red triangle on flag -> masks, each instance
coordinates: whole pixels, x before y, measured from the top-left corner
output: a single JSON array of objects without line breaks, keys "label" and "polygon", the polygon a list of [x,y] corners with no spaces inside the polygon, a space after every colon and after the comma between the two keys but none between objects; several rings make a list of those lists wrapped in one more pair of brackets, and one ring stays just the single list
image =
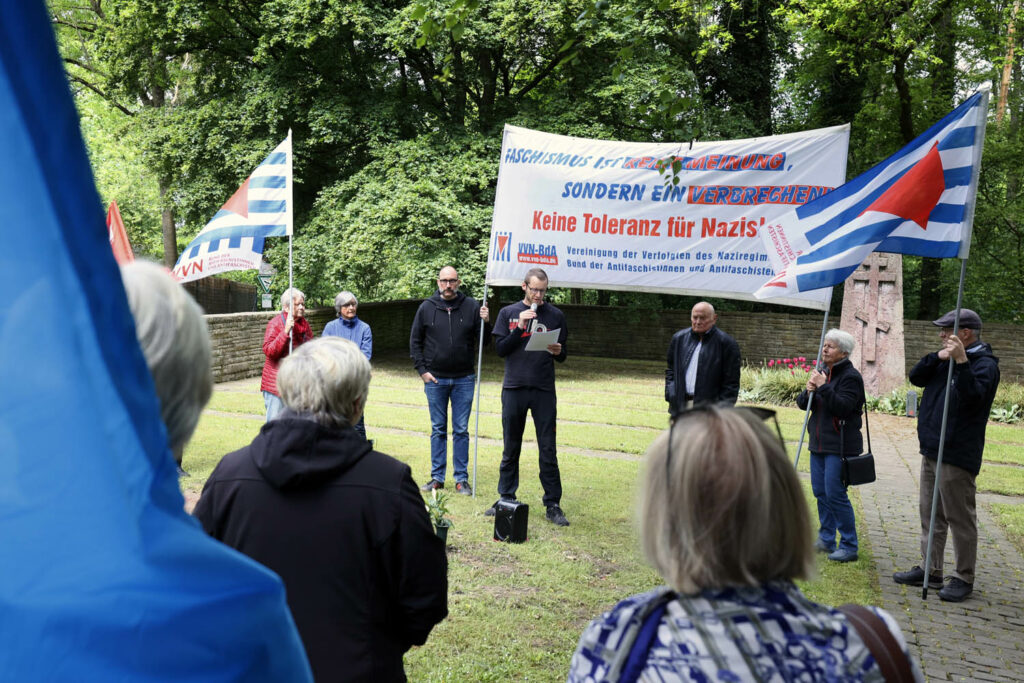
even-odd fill
[{"label": "red triangle on flag", "polygon": [[945,183],[941,158],[935,142],[929,152],[909,169],[906,173],[871,204],[861,214],[871,211],[887,213],[916,223],[923,229],[927,229],[929,215],[935,207],[945,188]]},{"label": "red triangle on flag", "polygon": [[248,177],[226,203],[222,206],[222,210],[230,211],[240,215],[246,218],[248,217],[248,188],[250,180]]},{"label": "red triangle on flag", "polygon": [[106,221],[109,239],[113,253],[118,264],[121,265],[133,261],[134,257],[130,242],[127,236],[124,224],[116,201],[112,201],[109,206]]},{"label": "red triangle on flag", "polygon": [[498,243],[499,253],[503,252],[505,250],[505,246],[510,238],[506,235],[499,235],[497,238]]}]

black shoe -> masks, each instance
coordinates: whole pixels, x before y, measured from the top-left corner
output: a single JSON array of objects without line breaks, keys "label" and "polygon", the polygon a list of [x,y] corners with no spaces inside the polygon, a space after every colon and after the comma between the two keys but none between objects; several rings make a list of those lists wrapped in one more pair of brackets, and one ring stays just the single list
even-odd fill
[{"label": "black shoe", "polygon": [[818,539],[814,545],[816,552],[830,554],[836,550],[834,543],[830,546],[824,540]]},{"label": "black shoe", "polygon": [[566,527],[570,525],[570,524],[560,507],[557,505],[547,507],[546,519],[554,524],[558,526]]},{"label": "black shoe", "polygon": [[463,481],[461,482],[456,482],[455,489],[457,493],[462,495],[471,496],[473,493],[472,489],[468,482]]},{"label": "black shoe", "polygon": [[181,466],[179,463],[177,466],[177,475],[180,479],[182,477],[186,477],[190,476]]},{"label": "black shoe", "polygon": [[[924,571],[920,566],[916,566],[909,570],[895,573],[893,577],[894,582],[904,585],[919,587],[923,586],[924,576]],[[929,588],[936,589],[943,589],[943,579],[941,573],[932,572],[929,582]]]},{"label": "black shoe", "polygon": [[484,515],[492,517],[496,515],[496,507],[499,502],[504,501],[515,501],[515,497],[505,496],[501,496],[491,507],[484,511]]},{"label": "black shoe", "polygon": [[938,595],[942,601],[959,602],[963,601],[971,595],[973,590],[973,585],[966,582],[957,577],[952,577],[941,590],[938,591]]},{"label": "black shoe", "polygon": [[431,491],[444,488],[444,483],[432,479],[431,481],[421,487],[421,491],[426,492],[431,492]]}]

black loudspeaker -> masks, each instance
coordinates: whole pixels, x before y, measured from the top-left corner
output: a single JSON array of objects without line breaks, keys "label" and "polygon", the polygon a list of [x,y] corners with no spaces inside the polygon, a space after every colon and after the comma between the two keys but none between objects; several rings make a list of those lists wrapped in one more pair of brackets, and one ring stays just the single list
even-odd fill
[{"label": "black loudspeaker", "polygon": [[494,540],[506,542],[521,543],[527,541],[529,505],[515,501],[500,500],[495,505]]}]

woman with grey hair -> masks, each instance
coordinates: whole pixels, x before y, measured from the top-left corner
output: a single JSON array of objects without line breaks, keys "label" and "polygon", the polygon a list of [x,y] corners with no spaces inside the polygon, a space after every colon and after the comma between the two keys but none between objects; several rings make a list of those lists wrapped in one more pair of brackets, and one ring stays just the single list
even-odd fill
[{"label": "woman with grey hair", "polygon": [[820,552],[828,553],[828,559],[837,562],[853,562],[859,557],[855,515],[842,480],[842,464],[840,455],[858,455],[862,452],[861,415],[865,400],[863,378],[848,358],[854,347],[853,335],[838,329],[831,329],[826,333],[821,353],[825,367],[810,374],[804,391],[797,397],[797,405],[804,410],[811,402],[811,414],[808,424],[812,491],[817,501],[819,524],[818,537],[814,547]]},{"label": "woman with grey hair", "polygon": [[304,316],[305,310],[305,296],[300,290],[290,287],[284,291],[281,297],[281,312],[273,317],[267,324],[262,350],[266,357],[261,376],[261,390],[264,397],[266,412],[266,421],[272,421],[283,408],[277,385],[277,374],[280,363],[292,350],[314,338],[311,326]]},{"label": "woman with grey hair", "polygon": [[[880,668],[844,612],[808,600],[792,581],[810,576],[814,566],[809,513],[798,476],[788,459],[781,438],[760,419],[772,411],[705,406],[682,412],[646,451],[640,508],[641,541],[646,556],[668,585],[627,599],[590,623],[581,637],[567,676],[570,683],[589,681],[752,681],[756,680],[849,681],[882,680]],[[896,621],[881,609],[869,608],[884,624],[905,654],[908,649]],[[917,663],[909,662],[915,680],[924,681]]]},{"label": "woman with grey hair", "polygon": [[196,428],[201,411],[209,400],[212,392],[211,350],[208,331],[202,310],[189,294],[159,264],[143,261],[135,261],[121,266],[121,274],[131,312],[135,321],[136,335],[153,379],[171,451],[180,467],[184,448]]},{"label": "woman with grey hair", "polygon": [[371,365],[353,342],[328,336],[305,344],[282,362],[277,382],[286,409],[274,420],[265,424],[251,444],[224,457],[209,478],[194,513],[209,534],[276,572],[286,585],[288,602],[301,636],[316,680],[405,680],[402,655],[413,645],[423,645],[433,627],[447,615],[447,567],[444,545],[434,533],[409,466],[377,451],[353,429],[366,403]]},{"label": "woman with grey hair", "polygon": [[[328,337],[332,336],[350,340],[358,346],[360,350],[369,361],[372,357],[372,333],[369,325],[357,317],[358,302],[354,294],[348,291],[342,291],[335,297],[335,309],[338,316],[335,320],[328,322],[321,336]],[[365,432],[364,417],[361,416],[355,427],[356,431],[365,438]]]}]

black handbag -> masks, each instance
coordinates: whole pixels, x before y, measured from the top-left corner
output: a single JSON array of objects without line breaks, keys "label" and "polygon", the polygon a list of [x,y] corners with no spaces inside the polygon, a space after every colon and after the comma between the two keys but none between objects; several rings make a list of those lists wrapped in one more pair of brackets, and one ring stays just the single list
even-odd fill
[{"label": "black handbag", "polygon": [[843,429],[845,425],[845,420],[840,421],[840,456],[842,465],[841,470],[841,479],[844,486],[860,485],[874,482],[876,478],[874,460],[870,444],[870,432],[868,424],[868,412],[865,402],[864,409],[864,422],[867,441],[867,452],[853,456],[845,456],[843,452],[844,441],[843,434]]}]

